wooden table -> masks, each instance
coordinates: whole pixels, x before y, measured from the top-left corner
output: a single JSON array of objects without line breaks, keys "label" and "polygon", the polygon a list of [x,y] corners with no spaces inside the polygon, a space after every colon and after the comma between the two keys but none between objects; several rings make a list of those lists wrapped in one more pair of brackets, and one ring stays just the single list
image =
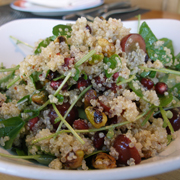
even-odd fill
[{"label": "wooden table", "polygon": [[[153,11],[150,11],[146,13],[141,15],[141,19],[145,19],[160,18],[171,19],[175,19],[180,20],[180,14],[175,14],[167,12],[157,11],[151,10]],[[170,172],[154,176],[150,177],[135,179],[136,180],[180,180],[180,169]],[[29,180],[25,178],[21,178],[7,175],[1,174],[0,175],[0,180]],[[128,20],[134,20],[138,18],[134,17]]]}]

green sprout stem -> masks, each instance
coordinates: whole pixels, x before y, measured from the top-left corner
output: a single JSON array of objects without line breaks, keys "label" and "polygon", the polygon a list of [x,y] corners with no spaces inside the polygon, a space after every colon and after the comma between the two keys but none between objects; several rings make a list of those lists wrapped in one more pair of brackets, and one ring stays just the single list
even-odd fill
[{"label": "green sprout stem", "polygon": [[42,156],[40,155],[34,155],[22,156],[12,155],[0,153],[0,156],[5,157],[11,158],[22,159],[34,159],[39,158]]},{"label": "green sprout stem", "polygon": [[174,74],[180,76],[180,72],[178,71],[168,69],[164,68],[157,69],[145,67],[143,66],[139,66],[140,69],[142,69],[150,71],[162,72],[163,73]]},{"label": "green sprout stem", "polygon": [[122,82],[117,83],[118,86],[129,82],[132,81],[135,77],[135,75],[132,75],[129,79],[121,81]]},{"label": "green sprout stem", "polygon": [[54,109],[56,113],[60,118],[66,126],[75,137],[83,144],[85,144],[84,140],[76,133],[78,132],[75,132],[75,131],[64,118],[63,116],[62,118],[62,116],[59,112],[56,106],[54,105],[56,104],[52,104]]},{"label": "green sprout stem", "polygon": [[149,113],[148,114],[142,123],[141,126],[144,126],[149,119],[152,115],[155,109],[156,108],[152,108],[149,112],[148,110]]},{"label": "green sprout stem", "polygon": [[7,72],[14,71],[19,69],[20,65],[18,65],[12,68],[5,68],[7,69],[2,68],[1,67],[0,72]]},{"label": "green sprout stem", "polygon": [[[54,94],[54,96],[57,96],[64,85],[68,80],[71,76],[71,74],[73,73],[69,72],[65,79],[63,81]],[[40,111],[46,107],[50,102],[50,100],[47,100],[42,106],[37,109]]]},{"label": "green sprout stem", "polygon": [[31,48],[35,48],[34,47],[25,42],[22,41],[12,36],[10,36],[10,38],[18,42],[17,43],[17,44],[20,43],[25,45]]},{"label": "green sprout stem", "polygon": [[174,130],[169,120],[166,115],[166,111],[161,107],[160,106],[160,111],[164,120],[165,123],[165,125],[166,123],[169,128],[172,134],[173,132],[174,134]]},{"label": "green sprout stem", "polygon": [[16,78],[7,85],[7,89],[17,82],[18,81],[20,80],[20,76],[17,76]]},{"label": "green sprout stem", "polygon": [[[92,86],[88,86],[87,88],[82,91],[78,97],[71,105],[64,116],[64,119],[66,119],[66,117],[67,117],[69,113],[77,102]],[[58,127],[56,132],[60,130],[61,127],[60,126]],[[56,119],[56,124],[58,122]],[[60,120],[59,118],[58,120]]]},{"label": "green sprout stem", "polygon": [[80,59],[75,65],[75,67],[78,67],[86,61],[94,54],[97,52],[95,50],[91,50],[91,51]]},{"label": "green sprout stem", "polygon": [[[122,123],[115,124],[108,126],[103,127],[98,129],[99,128],[84,130],[74,130],[73,128],[73,132],[74,131],[77,133],[83,133],[94,132],[106,130],[113,128],[114,128],[125,125],[130,123],[132,122],[126,121],[124,122],[120,122]],[[32,143],[33,144],[34,144],[40,141],[51,138],[58,135],[59,134],[64,133],[68,133],[72,131],[69,130],[61,130],[63,131],[59,131],[55,133],[45,137],[33,140]]]}]

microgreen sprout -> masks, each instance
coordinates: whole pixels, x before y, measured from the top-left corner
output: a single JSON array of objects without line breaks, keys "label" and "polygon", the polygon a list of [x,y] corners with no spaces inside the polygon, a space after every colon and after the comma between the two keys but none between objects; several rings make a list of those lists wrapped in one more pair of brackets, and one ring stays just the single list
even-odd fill
[{"label": "microgreen sprout", "polygon": [[2,68],[1,67],[0,72],[7,72],[14,71],[19,69],[20,65],[18,65],[12,68],[8,68],[4,69],[6,68]]},{"label": "microgreen sprout", "polygon": [[[67,117],[69,113],[77,102],[92,86],[88,86],[87,88],[82,91],[78,97],[71,105],[64,116],[64,119],[66,119],[66,117]],[[60,126],[58,127],[56,132],[60,130],[61,127]],[[56,119],[56,122],[54,123],[56,123],[61,119]]]},{"label": "microgreen sprout", "polygon": [[84,140],[78,135],[75,131],[64,118],[63,116],[62,118],[62,116],[55,105],[56,104],[52,104],[55,111],[58,116],[61,120],[62,122],[63,120],[63,122],[73,135],[83,144],[85,144]]},{"label": "microgreen sprout", "polygon": [[158,69],[150,68],[142,66],[139,66],[140,69],[142,69],[150,71],[162,72],[163,73],[174,74],[180,76],[180,72],[179,71],[171,70],[166,68],[162,68]]},{"label": "microgreen sprout", "polygon": [[12,80],[7,86],[7,89],[17,82],[18,81],[20,80],[20,76],[17,76],[14,80],[13,78],[13,82]]},{"label": "microgreen sprout", "polygon": [[75,67],[78,67],[86,61],[94,54],[97,52],[95,50],[91,50],[89,53],[84,56],[77,62],[76,61]]},{"label": "microgreen sprout", "polygon": [[124,80],[116,84],[118,85],[118,86],[129,82],[133,80],[135,77],[135,75],[133,75],[128,79]]},{"label": "microgreen sprout", "polygon": [[17,44],[21,44],[20,43],[25,45],[31,48],[35,48],[34,47],[25,42],[22,41],[12,36],[9,37],[14,40],[15,40]]}]

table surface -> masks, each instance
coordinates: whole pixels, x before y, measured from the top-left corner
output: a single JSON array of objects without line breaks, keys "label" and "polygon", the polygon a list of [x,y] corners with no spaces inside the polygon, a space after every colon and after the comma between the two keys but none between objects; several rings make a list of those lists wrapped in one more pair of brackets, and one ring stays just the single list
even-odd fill
[{"label": "table surface", "polygon": [[[145,19],[160,18],[171,19],[175,19],[180,20],[180,14],[174,14],[172,13],[159,11],[149,10],[139,9],[141,10],[135,13],[124,14],[124,16],[122,15],[118,18],[120,18],[123,20],[134,20],[138,18],[134,17],[138,14],[141,14],[141,19]],[[144,178],[134,179],[137,180],[180,180],[180,169],[174,171],[158,175]],[[25,178],[16,177],[3,174],[0,173],[0,180],[29,180]],[[6,19],[5,21],[7,22],[1,22],[0,20],[0,25],[4,24],[5,23],[14,19],[22,18],[26,18],[35,17],[29,13],[27,13],[22,16],[22,14],[19,18],[18,16],[10,17],[10,19]],[[0,18],[2,21],[2,15],[7,17],[10,14],[1,14],[2,10],[8,9],[8,10],[14,13],[18,13],[11,10],[9,8],[9,6],[5,5],[7,6],[1,6],[0,9]],[[6,13],[8,13],[7,10]]]}]

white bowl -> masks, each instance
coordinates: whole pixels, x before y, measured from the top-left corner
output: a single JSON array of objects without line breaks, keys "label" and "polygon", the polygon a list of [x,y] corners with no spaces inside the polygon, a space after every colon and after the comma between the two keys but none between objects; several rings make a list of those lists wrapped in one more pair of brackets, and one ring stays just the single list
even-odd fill
[{"label": "white bowl", "polygon": [[[177,138],[161,153],[155,157],[142,161],[141,164],[135,166],[127,167],[105,170],[91,170],[87,171],[67,170],[54,170],[47,167],[24,160],[11,159],[0,157],[0,172],[12,175],[29,178],[49,180],[57,180],[55,179],[64,180],[72,179],[77,180],[85,180],[83,179],[92,180],[111,180],[130,179],[148,176],[166,172],[174,170],[180,168],[180,131],[177,132]],[[28,43],[33,46],[35,41],[42,38],[52,35],[52,26],[59,24],[74,23],[71,21],[51,20],[45,19],[25,19],[23,20],[18,20],[10,22],[0,27],[0,61],[4,63],[5,66],[9,66],[12,64],[16,64],[23,60],[26,55],[32,53],[31,49],[21,44],[17,45],[15,43],[12,39],[9,38],[10,35],[15,37],[23,41]],[[179,31],[180,27],[180,21],[176,20],[160,19],[154,19],[150,20],[145,20],[158,38],[166,37],[172,40],[174,45],[175,54],[178,54],[180,50],[180,35]],[[137,32],[138,21],[124,21],[124,26],[128,28],[132,28],[131,32]],[[11,153],[1,148],[0,148],[0,153]]]}]

